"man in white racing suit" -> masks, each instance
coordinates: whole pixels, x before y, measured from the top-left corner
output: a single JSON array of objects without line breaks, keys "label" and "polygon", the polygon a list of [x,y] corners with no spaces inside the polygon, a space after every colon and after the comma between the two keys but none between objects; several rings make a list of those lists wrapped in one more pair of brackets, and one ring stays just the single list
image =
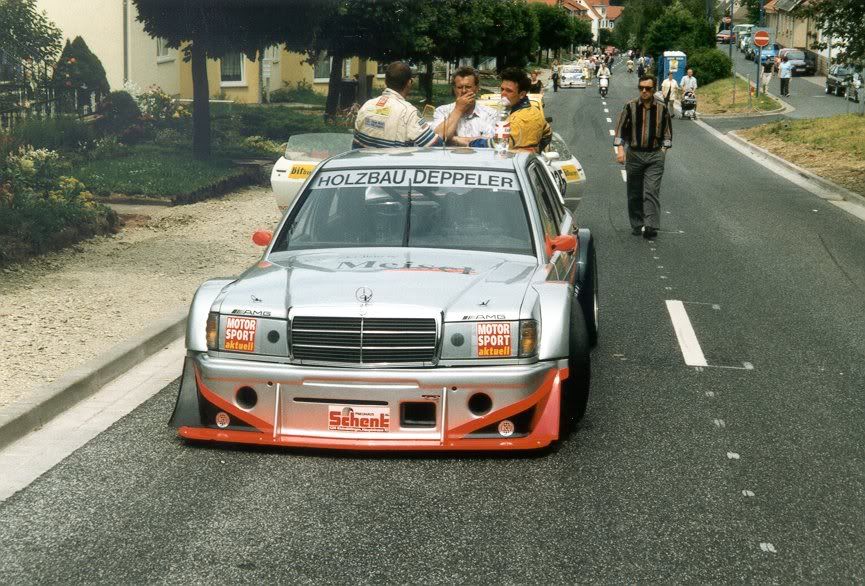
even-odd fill
[{"label": "man in white racing suit", "polygon": [[438,134],[420,115],[418,109],[406,100],[411,90],[413,83],[411,68],[406,64],[398,61],[392,63],[387,67],[385,75],[386,88],[380,97],[369,100],[360,108],[355,123],[354,139],[351,148],[361,148],[370,147],[381,148],[415,146],[440,146],[445,141],[453,137],[466,106],[458,102]]}]

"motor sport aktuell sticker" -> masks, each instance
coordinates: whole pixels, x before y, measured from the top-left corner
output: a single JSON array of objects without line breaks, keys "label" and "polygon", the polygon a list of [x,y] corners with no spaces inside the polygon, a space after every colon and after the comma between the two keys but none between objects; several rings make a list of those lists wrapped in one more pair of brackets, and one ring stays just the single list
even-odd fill
[{"label": "motor sport aktuell sticker", "polygon": [[512,191],[518,190],[519,186],[516,177],[513,173],[489,171],[432,169],[381,169],[365,171],[360,170],[330,171],[319,173],[312,188],[325,188],[359,186],[452,187],[474,187],[491,188]]},{"label": "motor sport aktuell sticker", "polygon": [[313,172],[316,165],[313,163],[308,164],[302,163],[293,163],[288,175],[287,179],[304,180]]},{"label": "motor sport aktuell sticker", "polygon": [[487,322],[477,324],[477,345],[478,357],[508,357],[512,355],[511,336],[511,322]]},{"label": "motor sport aktuell sticker", "polygon": [[258,319],[235,317],[228,317],[226,320],[224,350],[251,352],[255,352],[255,337]]},{"label": "motor sport aktuell sticker", "polygon": [[328,431],[357,432],[388,432],[390,423],[390,411],[388,407],[347,406],[334,405],[329,405],[328,412]]}]

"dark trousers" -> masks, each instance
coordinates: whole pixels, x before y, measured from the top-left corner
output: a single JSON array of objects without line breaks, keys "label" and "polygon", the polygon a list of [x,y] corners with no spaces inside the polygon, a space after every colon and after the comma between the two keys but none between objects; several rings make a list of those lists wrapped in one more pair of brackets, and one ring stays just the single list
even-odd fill
[{"label": "dark trousers", "polygon": [[552,80],[553,82],[553,87],[555,93],[556,91],[557,93],[559,84],[558,81],[558,77],[556,76],[554,76]]},{"label": "dark trousers", "polygon": [[659,197],[661,181],[664,171],[665,153],[660,150],[654,151],[637,151],[628,149],[626,157],[627,192],[629,220],[632,228],[643,227],[658,230],[660,221],[660,208]]},{"label": "dark trousers", "polygon": [[788,96],[789,92],[790,78],[780,78],[780,92],[782,96]]}]

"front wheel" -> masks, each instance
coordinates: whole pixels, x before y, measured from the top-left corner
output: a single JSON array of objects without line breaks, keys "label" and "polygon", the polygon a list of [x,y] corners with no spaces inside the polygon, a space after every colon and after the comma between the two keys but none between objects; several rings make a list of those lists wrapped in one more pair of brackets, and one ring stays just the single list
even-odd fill
[{"label": "front wheel", "polygon": [[569,330],[569,354],[568,358],[569,376],[561,385],[559,438],[564,440],[578,422],[585,416],[589,395],[591,375],[590,345],[586,324],[579,304],[575,302],[572,306]]}]

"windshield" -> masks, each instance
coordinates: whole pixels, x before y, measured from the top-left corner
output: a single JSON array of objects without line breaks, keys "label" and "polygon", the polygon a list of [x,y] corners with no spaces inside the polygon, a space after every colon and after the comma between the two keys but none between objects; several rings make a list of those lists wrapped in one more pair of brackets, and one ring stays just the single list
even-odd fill
[{"label": "windshield", "polygon": [[285,157],[294,160],[312,160],[319,161],[350,150],[353,137],[351,133],[308,133],[306,134],[296,134],[291,136],[286,144]]},{"label": "windshield", "polygon": [[469,170],[437,170],[389,168],[322,172],[317,175],[279,234],[273,248],[274,252],[317,248],[416,247],[486,251],[533,255],[530,227],[516,175],[511,172]]},{"label": "windshield", "polygon": [[787,55],[788,59],[795,60],[804,60],[805,56],[803,52],[801,51],[791,51],[785,54]]}]

